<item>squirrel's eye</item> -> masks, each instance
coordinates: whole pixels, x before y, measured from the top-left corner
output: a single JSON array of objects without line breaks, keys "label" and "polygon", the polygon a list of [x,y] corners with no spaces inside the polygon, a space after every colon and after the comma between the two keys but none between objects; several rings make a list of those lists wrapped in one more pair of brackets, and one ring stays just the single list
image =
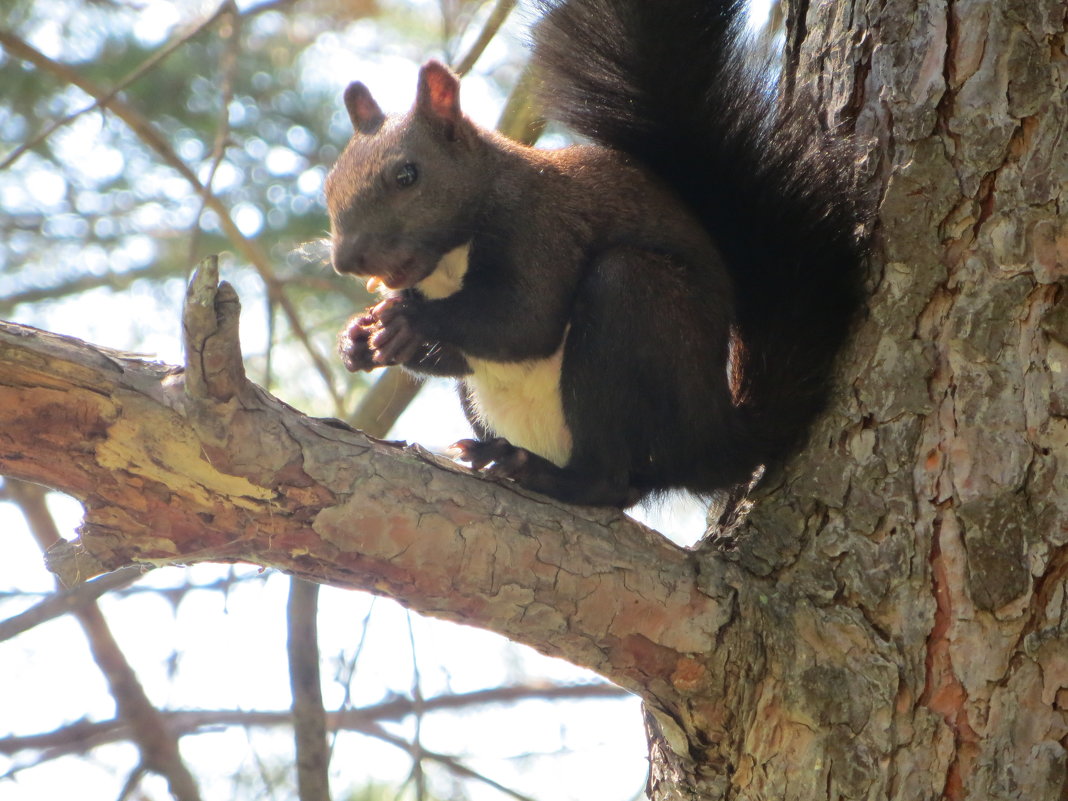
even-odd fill
[{"label": "squirrel's eye", "polygon": [[401,188],[407,188],[415,184],[418,178],[418,170],[415,164],[408,162],[399,167],[395,175],[396,184]]}]

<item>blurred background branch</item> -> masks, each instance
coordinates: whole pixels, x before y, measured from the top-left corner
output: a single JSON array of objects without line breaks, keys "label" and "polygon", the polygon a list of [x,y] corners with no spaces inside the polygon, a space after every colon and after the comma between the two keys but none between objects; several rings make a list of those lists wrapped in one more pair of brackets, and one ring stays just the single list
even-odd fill
[{"label": "blurred background branch", "polygon": [[[178,739],[149,700],[134,670],[127,660],[99,608],[93,600],[72,607],[71,612],[81,626],[98,667],[109,685],[111,696],[132,740],[140,751],[140,763],[130,780],[140,775],[143,770],[151,770],[166,777],[170,792],[177,801],[197,801],[201,798],[197,783],[179,754]],[[31,532],[42,552],[62,541],[58,529],[45,503],[46,489],[8,478],[4,487],[24,516]]]}]

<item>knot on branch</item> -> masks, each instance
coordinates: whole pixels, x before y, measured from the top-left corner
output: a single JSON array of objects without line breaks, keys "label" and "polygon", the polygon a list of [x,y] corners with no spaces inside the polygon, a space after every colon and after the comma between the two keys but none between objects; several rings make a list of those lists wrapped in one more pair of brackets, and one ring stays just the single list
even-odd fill
[{"label": "knot on branch", "polygon": [[185,393],[192,400],[210,400],[224,404],[235,397],[247,383],[242,358],[238,329],[240,314],[240,302],[236,292],[228,282],[219,283],[218,256],[211,256],[201,262],[195,270],[188,286],[183,311],[183,341],[186,365]]}]

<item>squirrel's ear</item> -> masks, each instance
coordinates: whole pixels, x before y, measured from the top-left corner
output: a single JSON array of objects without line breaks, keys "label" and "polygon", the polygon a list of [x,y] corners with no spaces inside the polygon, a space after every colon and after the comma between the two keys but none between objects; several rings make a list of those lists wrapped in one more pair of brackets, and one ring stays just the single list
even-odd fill
[{"label": "squirrel's ear", "polygon": [[462,118],[459,100],[459,79],[447,66],[435,60],[430,60],[420,68],[416,105],[418,110],[444,126],[449,139],[454,137],[456,128]]},{"label": "squirrel's ear", "polygon": [[351,82],[344,92],[344,103],[356,132],[367,134],[372,133],[379,128],[386,117],[366,86],[360,82]]}]

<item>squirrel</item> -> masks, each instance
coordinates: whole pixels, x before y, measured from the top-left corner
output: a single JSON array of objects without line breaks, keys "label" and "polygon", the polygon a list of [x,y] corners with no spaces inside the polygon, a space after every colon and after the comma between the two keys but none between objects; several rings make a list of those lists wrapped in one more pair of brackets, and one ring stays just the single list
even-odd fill
[{"label": "squirrel", "polygon": [[544,13],[534,29],[533,68],[544,84],[544,114],[590,141],[552,151],[524,146],[475,124],[460,111],[459,79],[443,64],[431,60],[420,68],[415,104],[403,115],[385,115],[364,83],[350,83],[343,98],[355,132],[325,181],[334,268],[385,292],[384,300],[351,319],[338,338],[341,357],[351,372],[396,364],[421,374],[458,377],[463,408],[477,436],[453,447],[474,468],[512,479],[525,488],[571,503],[625,507],[661,491],[683,488],[703,496],[748,483],[763,466],[780,462],[797,447],[826,400],[831,369],[859,305],[859,274],[864,250],[844,139],[821,132],[808,105],[777,97],[775,82],[747,67],[742,40],[745,2],[734,0],[541,0]]}]

